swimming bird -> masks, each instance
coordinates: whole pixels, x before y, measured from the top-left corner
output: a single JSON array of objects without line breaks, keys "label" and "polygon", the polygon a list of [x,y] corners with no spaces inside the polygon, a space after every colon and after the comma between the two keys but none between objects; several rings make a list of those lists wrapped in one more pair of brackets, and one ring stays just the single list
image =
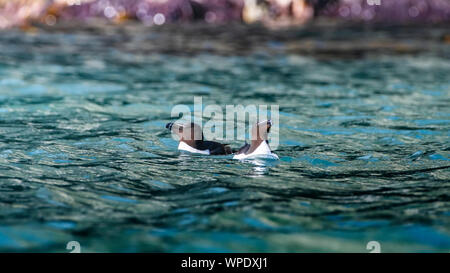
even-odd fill
[{"label": "swimming bird", "polygon": [[264,157],[274,159],[280,159],[277,155],[271,151],[268,141],[268,134],[272,125],[272,120],[267,120],[255,124],[252,128],[252,139],[250,144],[246,144],[239,149],[234,155],[233,159],[238,159],[259,158]]},{"label": "swimming bird", "polygon": [[209,155],[223,155],[232,154],[232,151],[229,145],[216,142],[212,141],[205,141],[201,127],[197,124],[193,123],[184,124],[180,124],[171,122],[166,124],[166,128],[170,130],[174,133],[178,135],[179,141],[178,150],[186,151],[186,152]]}]

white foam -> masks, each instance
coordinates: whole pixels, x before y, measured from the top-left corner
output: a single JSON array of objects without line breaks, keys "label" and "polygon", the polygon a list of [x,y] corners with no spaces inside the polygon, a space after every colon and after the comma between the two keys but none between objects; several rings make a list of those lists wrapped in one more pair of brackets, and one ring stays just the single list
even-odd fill
[{"label": "white foam", "polygon": [[276,154],[271,151],[269,146],[266,141],[263,141],[252,153],[248,154],[240,154],[234,155],[233,159],[243,160],[244,159],[264,158],[269,159],[274,159],[278,160],[279,158]]},{"label": "white foam", "polygon": [[205,150],[199,150],[192,147],[185,143],[186,142],[180,141],[179,143],[178,150],[186,151],[187,152],[201,154],[210,155],[210,153],[209,149]]}]

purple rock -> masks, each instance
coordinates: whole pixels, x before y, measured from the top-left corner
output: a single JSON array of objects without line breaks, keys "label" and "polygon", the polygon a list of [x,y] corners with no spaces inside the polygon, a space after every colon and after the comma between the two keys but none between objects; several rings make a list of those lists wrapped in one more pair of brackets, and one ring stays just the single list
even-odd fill
[{"label": "purple rock", "polygon": [[236,20],[240,20],[243,6],[243,0],[166,0],[153,1],[139,0],[97,0],[92,2],[65,7],[60,16],[65,19],[87,19],[91,17],[102,17],[112,19],[124,14],[131,17],[147,23],[157,23],[166,22],[185,21],[199,19],[209,22],[224,22]]},{"label": "purple rock", "polygon": [[326,8],[319,12],[319,15],[325,16],[338,17],[344,19],[360,21],[365,21],[395,23],[422,22],[429,22],[433,23],[450,21],[450,1],[446,0],[360,0],[353,0],[351,1],[340,1],[328,4]]}]

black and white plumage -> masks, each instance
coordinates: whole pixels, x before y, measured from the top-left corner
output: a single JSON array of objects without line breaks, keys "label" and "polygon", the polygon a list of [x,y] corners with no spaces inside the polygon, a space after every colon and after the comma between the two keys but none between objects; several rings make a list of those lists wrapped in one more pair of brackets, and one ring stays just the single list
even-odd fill
[{"label": "black and white plumage", "polygon": [[250,144],[246,144],[239,149],[234,155],[233,159],[247,159],[261,157],[269,158],[274,159],[279,159],[277,155],[271,151],[268,141],[268,134],[272,125],[271,119],[266,121],[260,122],[255,124],[252,129],[252,139]]},{"label": "black and white plumage", "polygon": [[194,123],[184,124],[180,124],[171,122],[171,123],[166,124],[166,128],[170,130],[174,133],[178,135],[179,141],[178,149],[182,151],[193,153],[209,155],[223,155],[232,154],[231,148],[226,144],[222,144],[218,142],[205,140],[200,126]]}]

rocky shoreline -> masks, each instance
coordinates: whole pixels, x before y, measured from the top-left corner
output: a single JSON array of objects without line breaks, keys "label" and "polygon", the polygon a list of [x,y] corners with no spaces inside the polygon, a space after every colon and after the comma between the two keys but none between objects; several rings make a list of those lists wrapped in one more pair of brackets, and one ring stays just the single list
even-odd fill
[{"label": "rocky shoreline", "polygon": [[[182,55],[205,54],[231,55],[266,54],[290,54],[311,56],[324,59],[335,58],[359,58],[367,56],[383,54],[415,54],[428,53],[449,58],[450,33],[445,25],[414,26],[370,25],[354,24],[320,20],[300,27],[277,29],[271,29],[259,24],[241,24],[237,23],[217,25],[193,24],[166,24],[162,26],[150,27],[134,22],[130,22],[118,25],[101,21],[91,21],[87,23],[80,23],[68,22],[50,26],[43,24],[36,24],[24,30],[30,38],[30,47],[41,47],[43,42],[47,47],[60,46],[55,41],[49,41],[49,37],[35,34],[83,34],[86,39],[95,39],[97,45],[135,54],[148,54],[157,53]],[[25,32],[17,28],[13,30],[2,30],[2,34],[9,33],[0,37],[0,43],[8,43],[8,39]],[[81,45],[84,41],[74,41]]]}]

